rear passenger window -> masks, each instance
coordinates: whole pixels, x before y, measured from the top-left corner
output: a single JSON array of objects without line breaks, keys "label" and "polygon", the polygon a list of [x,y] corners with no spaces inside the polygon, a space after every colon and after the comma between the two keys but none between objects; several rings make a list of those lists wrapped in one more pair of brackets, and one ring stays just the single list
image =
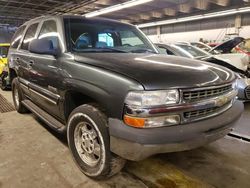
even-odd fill
[{"label": "rear passenger window", "polygon": [[24,38],[23,41],[21,48],[21,49],[28,50],[29,43],[35,38],[36,31],[38,26],[38,23],[36,23],[30,26],[29,27],[27,30]]},{"label": "rear passenger window", "polygon": [[58,48],[58,35],[56,23],[54,20],[48,20],[50,21],[45,21],[42,26],[41,29],[41,30],[38,37],[39,39],[44,38],[48,39],[49,40],[53,43],[53,47],[56,48]]},{"label": "rear passenger window", "polygon": [[16,49],[18,46],[23,35],[23,32],[26,26],[20,26],[22,27],[18,28],[11,40],[11,48],[12,48]]}]

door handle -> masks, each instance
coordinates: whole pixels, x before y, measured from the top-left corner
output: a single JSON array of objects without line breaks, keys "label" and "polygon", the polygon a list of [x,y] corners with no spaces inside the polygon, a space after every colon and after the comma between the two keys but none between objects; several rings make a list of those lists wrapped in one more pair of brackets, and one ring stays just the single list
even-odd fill
[{"label": "door handle", "polygon": [[32,67],[34,63],[35,62],[31,60],[30,62],[29,60],[29,66]]},{"label": "door handle", "polygon": [[18,56],[16,59],[17,64],[20,66],[21,65],[20,58]]}]

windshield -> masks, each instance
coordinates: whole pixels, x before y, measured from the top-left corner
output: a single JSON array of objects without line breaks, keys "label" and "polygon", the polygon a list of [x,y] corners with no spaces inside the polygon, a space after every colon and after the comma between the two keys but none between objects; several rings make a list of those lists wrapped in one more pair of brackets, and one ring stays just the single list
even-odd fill
[{"label": "windshield", "polygon": [[0,46],[0,56],[4,58],[8,57],[7,56],[9,47],[7,46]]},{"label": "windshield", "polygon": [[203,43],[194,42],[190,44],[205,51],[209,52],[212,48],[209,46]]},{"label": "windshield", "polygon": [[189,53],[195,58],[207,56],[211,55],[210,54],[198,48],[193,46],[180,44],[177,44],[175,45],[181,48]]},{"label": "windshield", "polygon": [[140,30],[133,26],[125,24],[103,20],[97,20],[74,18],[64,19],[67,36],[67,41],[70,51],[81,52],[108,52],[131,53],[157,53],[156,49]]}]

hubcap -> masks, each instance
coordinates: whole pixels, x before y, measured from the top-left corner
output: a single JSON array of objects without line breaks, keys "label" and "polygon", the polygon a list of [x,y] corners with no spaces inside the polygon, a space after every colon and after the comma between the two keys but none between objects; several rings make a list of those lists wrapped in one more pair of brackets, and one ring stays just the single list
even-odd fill
[{"label": "hubcap", "polygon": [[19,107],[19,100],[18,89],[16,86],[14,89],[14,98],[16,106]]},{"label": "hubcap", "polygon": [[74,133],[74,138],[76,149],[80,157],[87,165],[91,166],[95,166],[99,161],[101,157],[101,149],[100,142],[98,138],[97,133],[91,124],[87,122],[80,122],[76,127]]}]

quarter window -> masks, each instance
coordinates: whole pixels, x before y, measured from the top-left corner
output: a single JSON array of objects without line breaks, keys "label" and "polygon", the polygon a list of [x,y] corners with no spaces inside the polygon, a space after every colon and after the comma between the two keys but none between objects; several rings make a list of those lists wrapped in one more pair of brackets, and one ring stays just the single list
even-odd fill
[{"label": "quarter window", "polygon": [[58,48],[58,35],[56,23],[54,20],[48,20],[50,21],[45,21],[42,26],[41,30],[38,37],[39,39],[44,38],[48,39],[49,40],[53,43],[53,48]]},{"label": "quarter window", "polygon": [[29,43],[35,38],[36,31],[38,26],[38,23],[34,23],[36,24],[31,25],[27,30],[24,38],[23,41],[21,48],[21,49],[28,50]]}]

